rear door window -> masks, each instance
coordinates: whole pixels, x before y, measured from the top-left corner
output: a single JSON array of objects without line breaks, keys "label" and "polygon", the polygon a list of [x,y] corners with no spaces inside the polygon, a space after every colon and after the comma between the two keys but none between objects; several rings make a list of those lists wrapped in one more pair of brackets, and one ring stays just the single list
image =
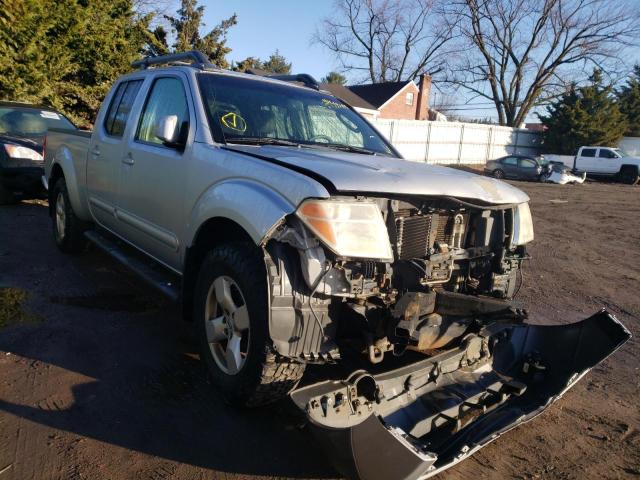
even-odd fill
[{"label": "rear door window", "polygon": [[513,166],[517,166],[518,162],[518,161],[517,157],[505,157],[502,162],[504,165]]},{"label": "rear door window", "polygon": [[596,149],[583,149],[581,155],[579,156],[586,157],[590,157],[592,158],[596,156]]},{"label": "rear door window", "polygon": [[142,80],[132,80],[134,81],[123,82],[118,86],[112,100],[105,118],[104,127],[107,134],[116,137],[122,137],[125,129],[128,118],[130,114],[133,103],[142,84]]}]

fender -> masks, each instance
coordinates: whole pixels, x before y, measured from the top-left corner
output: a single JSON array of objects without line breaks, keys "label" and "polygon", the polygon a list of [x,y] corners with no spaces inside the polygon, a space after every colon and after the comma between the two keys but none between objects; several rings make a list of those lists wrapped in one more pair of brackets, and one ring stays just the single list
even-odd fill
[{"label": "fender", "polygon": [[[49,188],[54,188],[50,183],[51,174],[55,165],[59,165],[63,172],[66,182],[69,198],[73,209],[77,217],[85,221],[91,221],[92,219],[88,206],[86,195],[85,182],[85,172],[77,172],[76,167],[76,161],[73,159],[71,151],[67,146],[63,144],[58,147],[54,153],[51,166],[48,170],[48,176]],[[86,165],[86,158],[79,163]]]},{"label": "fender", "polygon": [[266,235],[287,215],[295,211],[297,207],[281,195],[260,182],[244,178],[230,178],[212,186],[202,194],[192,211],[186,231],[186,245],[192,245],[195,237],[200,226],[209,219],[218,217],[227,218],[234,221],[242,227],[256,244],[261,244]]}]

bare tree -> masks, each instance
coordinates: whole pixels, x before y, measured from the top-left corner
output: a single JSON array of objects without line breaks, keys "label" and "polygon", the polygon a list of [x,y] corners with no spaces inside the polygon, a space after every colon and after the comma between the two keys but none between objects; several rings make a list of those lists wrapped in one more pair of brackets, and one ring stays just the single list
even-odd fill
[{"label": "bare tree", "polygon": [[412,79],[425,71],[433,75],[443,70],[446,57],[445,46],[450,42],[454,25],[449,22],[442,21],[440,0],[335,0],[335,14],[324,19],[314,36],[313,41],[322,45],[334,53],[341,63],[344,70],[366,73],[366,79],[374,83]]},{"label": "bare tree", "polygon": [[519,126],[531,109],[550,100],[566,90],[569,84],[587,79],[594,65],[606,71],[611,69],[621,60],[626,48],[638,42],[639,26],[636,0],[455,0],[450,5],[449,16],[455,19],[463,44],[459,50],[466,52],[462,59],[449,69],[446,81],[451,85],[461,87],[471,93],[473,98],[482,98],[494,102],[500,125]]}]

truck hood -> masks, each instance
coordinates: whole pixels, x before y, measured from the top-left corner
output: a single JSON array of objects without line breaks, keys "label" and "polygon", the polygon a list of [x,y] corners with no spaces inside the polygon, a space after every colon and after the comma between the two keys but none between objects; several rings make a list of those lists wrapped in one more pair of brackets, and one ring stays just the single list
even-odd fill
[{"label": "truck hood", "polygon": [[273,146],[264,146],[228,145],[226,149],[268,160],[274,160],[283,165],[319,176],[325,181],[330,183],[334,190],[344,193],[369,193],[436,196],[449,196],[462,199],[477,200],[492,204],[512,204],[525,202],[530,199],[524,192],[504,182],[459,170],[447,167],[431,165],[384,156],[343,152],[321,148],[304,148]]}]

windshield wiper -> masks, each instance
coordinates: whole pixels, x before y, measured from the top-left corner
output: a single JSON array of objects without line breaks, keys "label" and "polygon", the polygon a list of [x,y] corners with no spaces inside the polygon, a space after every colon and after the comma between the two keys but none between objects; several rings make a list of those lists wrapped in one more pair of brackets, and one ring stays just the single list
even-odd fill
[{"label": "windshield wiper", "polygon": [[303,146],[299,143],[284,139],[268,137],[234,137],[227,139],[227,143],[233,143],[253,145],[270,145],[289,146],[298,147]]},{"label": "windshield wiper", "polygon": [[334,149],[348,152],[364,154],[371,155],[378,155],[379,152],[372,150],[360,147],[353,146],[345,144],[329,143],[325,143],[315,142],[311,145]]}]

